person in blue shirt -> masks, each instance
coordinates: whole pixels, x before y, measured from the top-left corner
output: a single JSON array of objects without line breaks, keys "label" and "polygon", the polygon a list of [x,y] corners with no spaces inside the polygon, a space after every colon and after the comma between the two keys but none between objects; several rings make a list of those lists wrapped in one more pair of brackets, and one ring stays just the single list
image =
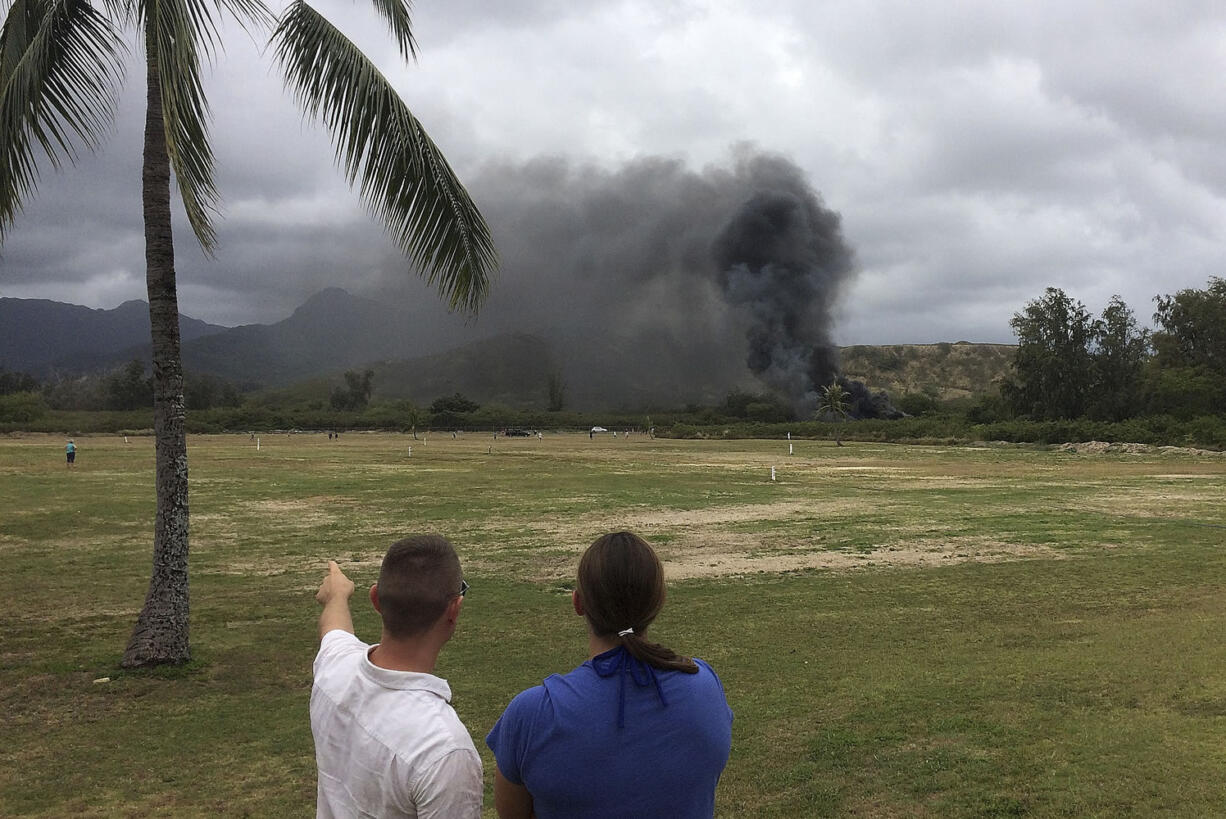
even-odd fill
[{"label": "person in blue shirt", "polygon": [[665,592],[662,563],[644,539],[626,531],[599,537],[582,556],[572,600],[574,612],[587,620],[589,660],[565,675],[553,675],[515,697],[485,739],[496,760],[495,806],[502,819],[526,817],[711,817],[714,812],[715,789],[730,754],[732,714],[718,676],[702,659],[684,657],[646,638],[647,629],[663,607]]},{"label": "person in blue shirt", "polygon": [[75,464],[76,447],[73,439],[68,439],[66,446],[66,462],[68,468],[73,468]]}]

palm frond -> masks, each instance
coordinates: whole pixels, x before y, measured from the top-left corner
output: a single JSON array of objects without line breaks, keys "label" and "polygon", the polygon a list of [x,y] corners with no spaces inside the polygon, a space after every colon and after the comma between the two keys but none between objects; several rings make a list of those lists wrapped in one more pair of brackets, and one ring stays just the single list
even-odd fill
[{"label": "palm frond", "polygon": [[167,149],[180,195],[191,227],[202,248],[210,254],[215,243],[215,232],[212,222],[218,195],[213,175],[214,159],[207,127],[209,109],[201,83],[201,61],[211,56],[219,38],[216,22],[208,4],[199,0],[145,0],[140,7],[141,19],[146,31],[146,46],[158,74]]},{"label": "palm frond", "polygon": [[411,0],[373,0],[374,5],[379,14],[386,20],[395,38],[402,57],[407,60],[416,57],[416,43],[411,30]]},{"label": "palm frond", "polygon": [[40,146],[53,166],[59,168],[64,159],[75,162],[77,143],[93,149],[112,123],[123,72],[122,57],[123,43],[112,22],[96,12],[87,0],[14,0],[0,32],[0,240],[39,178],[34,145]]},{"label": "palm frond", "polygon": [[438,148],[387,81],[359,49],[303,0],[298,0],[289,6],[273,36],[276,54],[285,71],[288,84],[308,114],[320,118],[331,130],[338,158],[351,185],[357,182],[362,200],[384,224],[400,248],[449,301],[451,307],[475,313],[488,290],[490,276],[497,267],[497,256],[486,222]]},{"label": "palm frond", "polygon": [[146,42],[156,62],[160,82],[167,148],[176,181],[190,225],[201,247],[211,254],[216,239],[213,218],[217,211],[218,193],[214,178],[214,157],[208,130],[209,107],[201,82],[201,62],[213,59],[220,44],[218,12],[228,13],[245,27],[250,23],[269,25],[276,20],[262,0],[142,0],[137,11],[147,31]]}]

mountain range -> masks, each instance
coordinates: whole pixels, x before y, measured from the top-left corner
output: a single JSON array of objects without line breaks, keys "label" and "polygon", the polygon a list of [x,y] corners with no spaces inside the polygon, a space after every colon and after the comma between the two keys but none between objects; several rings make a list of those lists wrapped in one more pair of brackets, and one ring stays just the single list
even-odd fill
[{"label": "mountain range", "polygon": [[[206,373],[248,386],[282,386],[298,380],[375,361],[417,356],[423,351],[421,341],[393,306],[349,294],[338,288],[330,288],[313,295],[290,316],[276,323],[222,327],[180,314],[183,362],[186,372]],[[0,303],[0,367],[44,377],[56,374],[75,375],[110,369],[134,358],[150,358],[148,303],[133,299],[109,311],[44,300],[1,298]]]},{"label": "mountain range", "polygon": [[[738,380],[734,360],[719,369],[664,339],[632,338],[592,332],[581,344],[543,328],[447,340],[413,325],[397,304],[360,297],[334,287],[315,294],[283,321],[226,328],[181,315],[182,353],[186,375],[211,374],[248,389],[302,386],[312,394],[326,395],[345,369],[373,369],[376,397],[427,403],[440,396],[460,392],[477,401],[538,408],[546,405],[550,381],[564,384],[568,409],[621,409],[717,403],[731,388],[761,390],[746,369]],[[149,359],[149,320],[146,302],[130,301],[108,311],[43,300],[0,298],[0,367],[45,378],[107,371],[135,358]],[[949,397],[985,392],[1006,369],[1012,353],[1010,345],[959,344],[868,346],[843,348],[844,370],[873,388]],[[645,359],[644,346],[659,352]]]},{"label": "mountain range", "polygon": [[[79,373],[108,368],[119,360],[148,355],[150,328],[148,303],[137,300],[127,301],[115,308],[104,310],[40,299],[0,298],[0,367],[44,377],[53,373]],[[180,315],[181,338],[185,343],[230,329]]]}]

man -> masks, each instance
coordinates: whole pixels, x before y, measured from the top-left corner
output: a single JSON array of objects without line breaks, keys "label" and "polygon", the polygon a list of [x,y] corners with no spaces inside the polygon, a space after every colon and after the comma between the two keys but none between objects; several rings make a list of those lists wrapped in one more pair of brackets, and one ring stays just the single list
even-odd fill
[{"label": "man", "polygon": [[69,469],[73,468],[75,463],[76,448],[73,439],[68,439],[66,446],[66,462]]},{"label": "man", "polygon": [[468,586],[462,578],[459,560],[450,542],[438,535],[418,535],[395,542],[384,557],[378,581],[370,590],[370,601],[383,620],[381,641],[372,648],[355,637],[349,601],[355,587],[333,560],[315,598],[323,607],[319,622],[321,645],[315,661],[310,710],[318,770],[317,817],[480,817],[482,801],[482,763],[470,736],[449,702],[451,693],[447,682],[432,674],[442,647],[452,637]]}]

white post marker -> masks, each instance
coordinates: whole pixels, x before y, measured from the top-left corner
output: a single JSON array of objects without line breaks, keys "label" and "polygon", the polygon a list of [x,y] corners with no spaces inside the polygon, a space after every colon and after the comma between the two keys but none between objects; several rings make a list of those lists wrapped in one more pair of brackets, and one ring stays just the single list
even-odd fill
[{"label": "white post marker", "polygon": [[261,446],[260,440],[257,436],[256,440],[257,446],[257,451],[259,451]]},{"label": "white post marker", "polygon": [[772,482],[776,481],[776,470],[775,466],[771,466],[771,480]]},{"label": "white post marker", "polygon": [[408,447],[408,456],[411,457],[412,455],[412,446]]},{"label": "white post marker", "polygon": [[793,445],[790,441],[789,444],[789,455],[790,455],[794,454],[793,449]]}]

